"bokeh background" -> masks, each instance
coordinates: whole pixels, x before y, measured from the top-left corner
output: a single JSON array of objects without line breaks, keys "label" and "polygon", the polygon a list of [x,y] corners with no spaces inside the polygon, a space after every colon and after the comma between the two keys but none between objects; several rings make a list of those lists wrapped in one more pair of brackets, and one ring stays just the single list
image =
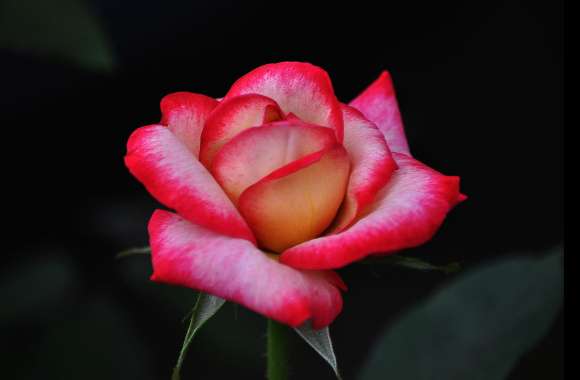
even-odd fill
[{"label": "bokeh background", "polygon": [[[314,2],[224,1],[0,0],[0,67],[4,204],[3,263],[0,269],[0,318],[2,377],[13,379],[167,379],[177,357],[186,326],[182,321],[196,299],[193,291],[148,282],[151,267],[145,255],[115,261],[115,254],[126,248],[147,245],[146,223],[156,204],[126,170],[122,162],[126,140],[133,129],[160,120],[158,101],[167,93],[186,90],[221,97],[236,78],[261,64],[285,60],[310,61],[328,70],[339,98],[348,101],[387,68],[394,80],[413,155],[444,173],[460,176],[468,201],[456,207],[432,242],[404,253],[438,264],[460,261],[465,272],[517,253],[538,257],[563,240],[563,5],[560,1],[540,2],[509,0],[428,2],[398,1]],[[417,304],[461,275],[417,271],[390,266],[354,265],[339,271],[351,288],[345,295],[345,310],[332,327],[335,348],[345,380],[355,378],[379,333]],[[229,305],[210,321],[194,342],[184,368],[184,379],[263,378],[265,371],[265,320],[242,308]],[[563,317],[561,312],[543,337],[510,369],[509,379],[563,379]],[[332,373],[311,349],[297,341],[295,378],[332,379]]]}]

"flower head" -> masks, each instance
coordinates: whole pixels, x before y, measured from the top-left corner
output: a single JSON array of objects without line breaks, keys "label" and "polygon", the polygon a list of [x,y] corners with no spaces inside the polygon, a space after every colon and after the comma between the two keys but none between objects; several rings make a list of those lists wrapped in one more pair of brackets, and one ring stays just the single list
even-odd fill
[{"label": "flower head", "polygon": [[330,79],[325,71],[308,63],[284,62],[261,66],[236,81],[223,99],[218,100],[202,95],[184,92],[170,94],[161,100],[162,123],[137,129],[129,139],[126,165],[154,197],[178,214],[159,210],[152,216],[149,227],[154,269],[153,280],[186,286],[231,300],[279,321],[296,327],[311,318],[315,329],[330,324],[342,309],[341,290],[347,287],[333,270],[373,254],[385,254],[424,243],[432,237],[451,208],[464,198],[459,191],[459,177],[444,176],[414,159],[410,154],[390,76],[386,71],[349,105],[340,103],[334,94]]}]

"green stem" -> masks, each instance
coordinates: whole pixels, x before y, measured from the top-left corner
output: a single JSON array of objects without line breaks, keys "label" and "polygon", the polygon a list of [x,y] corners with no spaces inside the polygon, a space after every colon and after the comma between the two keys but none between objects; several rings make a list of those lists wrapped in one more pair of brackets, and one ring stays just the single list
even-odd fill
[{"label": "green stem", "polygon": [[288,380],[288,375],[289,365],[288,361],[289,355],[288,342],[289,328],[272,320],[268,319],[267,342],[267,380]]}]

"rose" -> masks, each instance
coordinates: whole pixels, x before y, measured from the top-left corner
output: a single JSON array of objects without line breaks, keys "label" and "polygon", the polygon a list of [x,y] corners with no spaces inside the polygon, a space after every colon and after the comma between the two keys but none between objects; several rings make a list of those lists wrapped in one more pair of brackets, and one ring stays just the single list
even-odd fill
[{"label": "rose", "polygon": [[431,238],[453,206],[464,198],[459,191],[459,177],[444,176],[412,158],[408,148],[390,76],[386,71],[348,106],[338,102],[326,71],[306,63],[284,62],[260,67],[236,81],[223,99],[219,100],[197,94],[181,92],[168,95],[161,100],[162,119],[160,124],[139,128],[130,137],[125,162],[131,172],[157,200],[178,213],[156,210],[149,223],[154,280],[194,288],[238,303],[285,324],[297,326],[310,319],[314,328],[324,327],[333,321],[342,309],[341,289],[347,288],[334,270],[372,254],[385,254],[424,243]]}]

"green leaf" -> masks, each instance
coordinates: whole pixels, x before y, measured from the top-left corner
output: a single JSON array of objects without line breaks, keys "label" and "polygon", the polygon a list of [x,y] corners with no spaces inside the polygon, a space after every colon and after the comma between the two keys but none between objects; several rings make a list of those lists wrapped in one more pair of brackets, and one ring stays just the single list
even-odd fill
[{"label": "green leaf", "polygon": [[120,259],[131,256],[138,255],[147,255],[151,254],[151,249],[148,245],[144,247],[140,247],[132,248],[119,252],[115,257],[116,259]]},{"label": "green leaf", "polygon": [[[58,321],[50,324],[37,335],[29,346],[30,353],[24,356],[26,358],[20,369],[19,376],[10,376],[10,370],[6,373],[6,358],[3,354],[3,378],[30,379],[78,379],[89,380],[122,379],[156,380],[154,347],[144,339],[134,315],[126,310],[125,305],[106,295],[96,295],[87,298],[71,313],[61,313]],[[30,359],[34,357],[34,365],[30,365]],[[22,374],[30,371],[30,376]]]},{"label": "green leaf", "polygon": [[78,301],[83,287],[82,278],[76,265],[69,257],[59,253],[44,252],[38,257],[32,257],[6,267],[0,279],[0,299],[9,301],[0,310],[0,324],[5,325],[14,323],[37,322],[46,322],[62,319],[68,306]]},{"label": "green leaf", "polygon": [[359,379],[365,380],[385,378],[404,380],[444,379],[449,380],[495,380],[504,379],[521,356],[533,347],[536,342],[548,331],[562,305],[563,293],[561,253],[555,253],[540,259],[521,257],[512,257],[467,273],[406,314],[382,335],[366,363]]},{"label": "green leaf", "polygon": [[295,329],[299,336],[305,340],[333,369],[338,379],[341,379],[338,369],[337,362],[329,332],[328,327],[317,330],[313,329],[309,321]]},{"label": "green leaf", "polygon": [[396,255],[387,255],[389,256],[371,257],[361,261],[359,263],[372,265],[383,264],[395,265],[417,270],[426,271],[440,271],[448,274],[458,272],[461,268],[460,263],[454,262],[443,265],[435,265],[415,257]]},{"label": "green leaf", "polygon": [[180,371],[189,347],[196,333],[203,325],[209,319],[225,304],[225,300],[218,297],[200,292],[192,313],[189,326],[180,352],[177,363],[173,371],[172,380],[180,380]]},{"label": "green leaf", "polygon": [[107,40],[94,12],[92,12],[87,1],[83,0],[3,0],[0,4],[0,47],[12,49],[38,55],[46,55],[67,60],[89,70],[104,71],[112,71],[114,64],[114,58]]}]

